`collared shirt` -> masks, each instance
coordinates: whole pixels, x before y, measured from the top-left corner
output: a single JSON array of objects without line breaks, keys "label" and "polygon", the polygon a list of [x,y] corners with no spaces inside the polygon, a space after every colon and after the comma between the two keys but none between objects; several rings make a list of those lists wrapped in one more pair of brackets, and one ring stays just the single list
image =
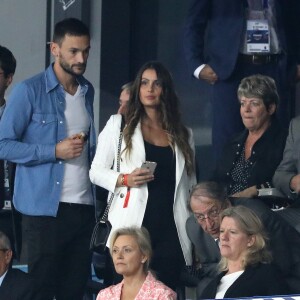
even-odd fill
[{"label": "collared shirt", "polygon": [[[65,113],[65,92],[56,77],[52,65],[43,72],[18,84],[11,93],[5,112],[0,123],[0,159],[5,159],[17,163],[13,202],[17,210],[24,214],[31,215],[36,215],[56,216],[61,193],[61,189],[64,172],[64,160],[55,158],[55,145],[67,137]],[[89,164],[93,160],[96,142],[93,118],[93,106],[94,90],[91,84],[80,75],[77,79],[85,96],[85,104],[91,123],[88,140],[89,152]]]}]

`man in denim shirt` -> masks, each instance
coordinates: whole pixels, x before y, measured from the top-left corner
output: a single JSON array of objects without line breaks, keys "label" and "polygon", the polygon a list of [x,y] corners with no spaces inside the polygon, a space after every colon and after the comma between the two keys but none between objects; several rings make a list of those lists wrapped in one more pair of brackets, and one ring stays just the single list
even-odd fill
[{"label": "man in denim shirt", "polygon": [[94,192],[88,176],[89,167],[95,151],[95,136],[93,120],[93,106],[94,90],[91,84],[82,76],[85,71],[90,48],[90,36],[88,28],[79,20],[72,18],[59,22],[55,26],[51,51],[56,61],[43,72],[17,85],[12,92],[0,124],[0,158],[16,162],[17,166],[13,201],[16,209],[22,213],[24,230],[28,248],[28,264],[29,272],[40,284],[40,299],[74,299],[82,299],[90,268],[89,242],[94,222]]}]

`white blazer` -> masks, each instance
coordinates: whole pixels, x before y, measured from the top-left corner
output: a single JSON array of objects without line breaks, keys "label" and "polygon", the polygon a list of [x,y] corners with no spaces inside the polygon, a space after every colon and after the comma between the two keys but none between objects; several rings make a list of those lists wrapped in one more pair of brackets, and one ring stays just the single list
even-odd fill
[{"label": "white blazer", "polygon": [[[124,201],[127,190],[127,187],[116,187],[117,179],[120,173],[131,173],[135,168],[139,168],[146,159],[145,154],[144,142],[141,129],[141,125],[139,122],[132,137],[132,149],[130,157],[121,151],[125,148],[125,143],[123,139],[121,149],[120,172],[116,171],[117,152],[119,140],[121,120],[121,115],[112,115],[103,130],[99,135],[96,153],[90,169],[90,178],[93,183],[102,187],[115,194],[114,198],[111,205],[108,218],[112,225],[112,231],[118,228],[126,226],[141,226],[143,221],[148,197],[147,183],[137,188],[130,188],[130,197],[127,208],[123,208]],[[192,246],[185,229],[185,225],[186,221],[190,215],[187,204],[189,193],[192,187],[196,182],[196,178],[195,173],[188,177],[185,167],[185,160],[183,154],[175,144],[176,162],[176,181],[173,210],[174,210],[174,217],[180,242],[187,266],[192,264]],[[194,151],[194,144],[191,130],[189,129],[190,136],[189,141],[191,147]],[[158,211],[157,218],[161,217]]]}]

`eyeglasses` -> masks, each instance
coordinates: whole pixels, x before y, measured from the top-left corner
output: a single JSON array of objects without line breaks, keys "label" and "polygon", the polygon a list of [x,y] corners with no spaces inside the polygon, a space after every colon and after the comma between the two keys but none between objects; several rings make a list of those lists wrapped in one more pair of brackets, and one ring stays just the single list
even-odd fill
[{"label": "eyeglasses", "polygon": [[194,213],[194,217],[198,220],[196,221],[202,222],[206,220],[207,218],[211,219],[215,219],[219,217],[220,211],[220,209],[216,209],[218,208],[214,209],[213,209],[208,212],[206,213],[208,214]]}]

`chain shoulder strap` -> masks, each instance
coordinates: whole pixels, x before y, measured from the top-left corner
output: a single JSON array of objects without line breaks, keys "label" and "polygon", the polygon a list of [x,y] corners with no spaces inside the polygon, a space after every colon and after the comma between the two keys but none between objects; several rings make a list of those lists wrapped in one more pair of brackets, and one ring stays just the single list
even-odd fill
[{"label": "chain shoulder strap", "polygon": [[[121,171],[120,170],[120,161],[121,149],[123,134],[123,130],[125,125],[125,121],[123,115],[122,117],[120,129],[120,132],[118,144],[117,155],[117,172]],[[112,193],[109,199],[105,210],[100,220],[100,222],[105,222],[108,218],[108,214],[114,197],[114,193]]]}]

